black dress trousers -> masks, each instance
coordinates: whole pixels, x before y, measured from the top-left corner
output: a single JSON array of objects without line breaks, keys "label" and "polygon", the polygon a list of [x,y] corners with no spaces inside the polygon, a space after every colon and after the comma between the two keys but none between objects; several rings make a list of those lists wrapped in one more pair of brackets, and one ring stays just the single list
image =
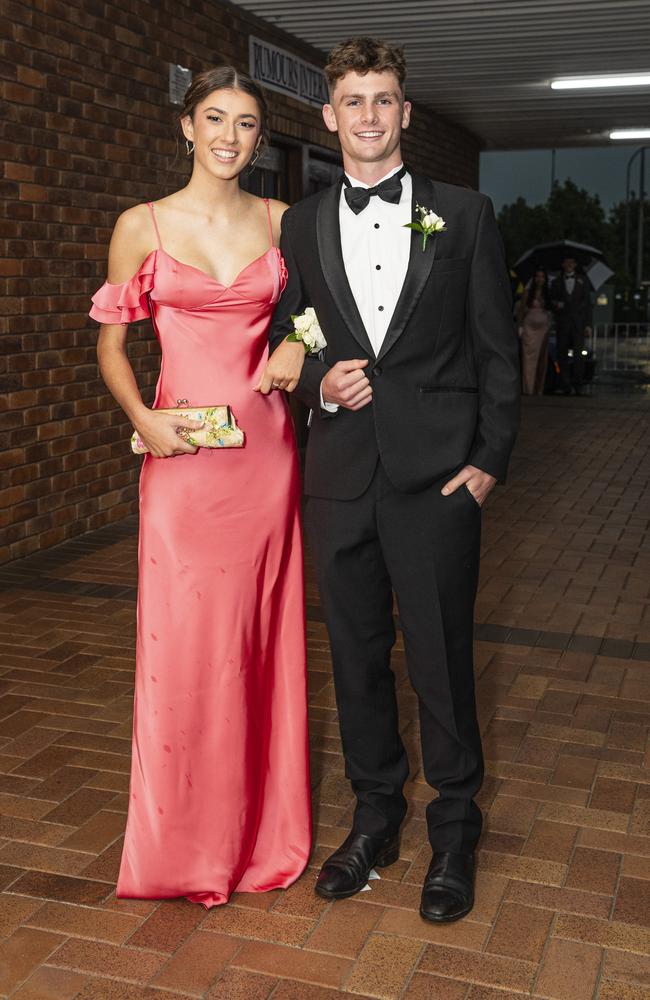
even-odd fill
[{"label": "black dress trousers", "polygon": [[[556,331],[557,354],[560,373],[560,381],[563,388],[568,389],[571,384],[580,385],[584,384],[585,360],[582,353],[585,343],[584,329],[580,328],[576,323],[558,321]],[[571,348],[573,352],[572,378],[569,374],[570,369],[569,354]]]},{"label": "black dress trousers", "polygon": [[447,497],[439,491],[451,474],[416,494],[396,491],[379,461],[369,487],[359,498],[344,501],[308,496],[304,521],[313,555],[331,644],[336,695],[347,774],[357,799],[354,823],[356,831],[381,836],[396,832],[407,808],[402,789],[408,774],[408,760],[399,733],[394,677],[389,664],[394,638],[392,590],[397,598],[410,680],[418,697],[424,776],[439,795],[426,808],[429,836],[433,850],[472,852],[481,833],[482,814],[474,799],[483,781],[484,765],[475,703],[473,665],[473,611],[478,579],[481,509],[465,485]]}]

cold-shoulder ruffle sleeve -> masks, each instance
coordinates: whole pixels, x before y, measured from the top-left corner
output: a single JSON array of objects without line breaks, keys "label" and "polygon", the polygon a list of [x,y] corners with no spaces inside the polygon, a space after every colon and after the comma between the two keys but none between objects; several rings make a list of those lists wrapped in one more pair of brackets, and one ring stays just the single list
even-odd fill
[{"label": "cold-shoulder ruffle sleeve", "polygon": [[105,282],[92,297],[92,306],[89,313],[90,317],[104,324],[127,324],[148,318],[150,313],[147,295],[153,289],[156,258],[156,251],[153,251],[143,262],[136,274],[126,282],[116,284]]}]

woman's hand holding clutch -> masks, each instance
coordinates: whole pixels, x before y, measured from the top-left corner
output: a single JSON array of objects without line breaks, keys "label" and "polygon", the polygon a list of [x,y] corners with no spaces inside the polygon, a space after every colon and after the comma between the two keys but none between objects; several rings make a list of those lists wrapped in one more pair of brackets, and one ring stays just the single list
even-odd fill
[{"label": "woman's hand holding clutch", "polygon": [[255,390],[267,395],[274,389],[283,389],[291,393],[296,387],[301,374],[305,358],[305,349],[301,342],[288,342],[284,339],[269,358],[261,379]]},{"label": "woman's hand holding clutch", "polygon": [[204,421],[193,420],[157,410],[151,410],[146,407],[143,413],[134,424],[136,431],[152,456],[158,458],[164,458],[182,454],[195,454],[199,449],[185,442],[177,432],[177,428],[186,428],[190,430],[197,430],[203,426]]}]

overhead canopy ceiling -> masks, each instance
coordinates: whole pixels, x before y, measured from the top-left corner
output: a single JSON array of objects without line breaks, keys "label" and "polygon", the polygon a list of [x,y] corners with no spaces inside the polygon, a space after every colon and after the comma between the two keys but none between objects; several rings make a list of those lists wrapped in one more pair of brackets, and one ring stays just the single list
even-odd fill
[{"label": "overhead canopy ceiling", "polygon": [[650,0],[320,0],[234,0],[238,4],[326,53],[339,40],[367,33],[404,47],[408,64],[407,95],[476,133],[490,149],[501,149],[608,145],[608,132],[615,128],[650,127],[650,87],[607,91],[551,91],[550,80],[557,77],[642,72],[650,72]]}]

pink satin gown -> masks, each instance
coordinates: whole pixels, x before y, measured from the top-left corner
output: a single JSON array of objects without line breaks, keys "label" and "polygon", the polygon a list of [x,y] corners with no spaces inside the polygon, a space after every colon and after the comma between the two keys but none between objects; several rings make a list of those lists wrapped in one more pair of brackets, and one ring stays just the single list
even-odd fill
[{"label": "pink satin gown", "polygon": [[135,322],[151,315],[163,353],[154,407],[171,407],[184,398],[192,405],[229,404],[247,439],[243,449],[218,449],[161,459],[145,456],[140,479],[139,581],[134,716],[129,808],[116,896],[134,898],[186,897],[207,907],[225,903],[233,892],[259,892],[291,885],[306,867],[311,842],[306,714],[306,670],[302,546],[299,518],[299,473],[293,428],[284,394],[276,391],[267,396],[254,392],[268,357],[267,334],[273,309],[287,279],[281,252],[272,245],[226,287],[198,269],[174,259],[163,249],[151,205],[158,245],[129,282],[103,285],[93,297],[92,317],[106,324]]}]

